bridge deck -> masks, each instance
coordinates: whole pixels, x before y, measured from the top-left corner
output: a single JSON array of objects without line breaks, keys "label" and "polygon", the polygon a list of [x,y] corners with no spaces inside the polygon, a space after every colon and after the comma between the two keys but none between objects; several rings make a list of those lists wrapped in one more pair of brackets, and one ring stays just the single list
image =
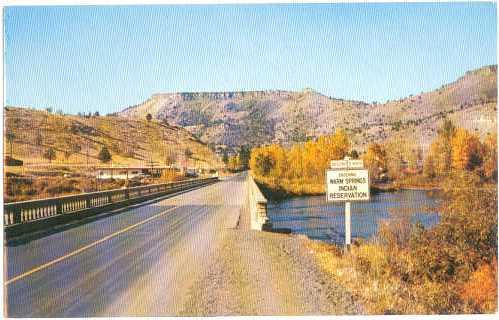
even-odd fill
[{"label": "bridge deck", "polygon": [[244,177],[237,177],[230,180],[198,189],[148,205],[134,207],[127,211],[88,223],[23,244],[5,247],[6,265],[6,276],[7,314],[12,317],[81,316],[146,314],[153,315],[175,314],[182,291],[189,287],[189,282],[195,273],[203,269],[217,243],[217,238],[226,226],[235,225],[244,197]]}]

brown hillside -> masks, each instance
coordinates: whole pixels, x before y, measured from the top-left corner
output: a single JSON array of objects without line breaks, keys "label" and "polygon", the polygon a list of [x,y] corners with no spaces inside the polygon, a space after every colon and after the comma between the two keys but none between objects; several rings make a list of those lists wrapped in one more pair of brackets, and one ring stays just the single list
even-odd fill
[{"label": "brown hillside", "polygon": [[[87,163],[87,151],[90,165],[102,163],[98,160],[98,154],[104,145],[108,148],[112,156],[112,165],[150,165],[151,158],[156,165],[165,165],[167,155],[174,158],[177,165],[182,166],[195,166],[208,168],[221,166],[220,162],[213,152],[204,144],[187,131],[182,128],[166,125],[157,121],[150,121],[108,116],[87,117],[52,114],[45,111],[24,108],[6,107],[4,112],[5,120],[5,154],[10,155],[10,144],[7,137],[9,133],[13,133],[13,158],[23,160],[26,165],[48,163],[43,155],[49,147],[56,151],[56,159],[52,161],[53,164],[82,165]],[[187,148],[193,154],[189,157],[185,157]]]}]

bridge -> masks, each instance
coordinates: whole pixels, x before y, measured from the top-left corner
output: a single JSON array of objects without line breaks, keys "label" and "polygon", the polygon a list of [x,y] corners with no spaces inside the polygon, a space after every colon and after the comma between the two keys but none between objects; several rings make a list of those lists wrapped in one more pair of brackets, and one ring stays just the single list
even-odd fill
[{"label": "bridge", "polygon": [[[329,303],[328,299],[340,300],[349,295],[322,276],[303,251],[282,256],[282,250],[296,250],[295,239],[274,233],[255,231],[270,228],[266,214],[267,202],[246,172],[227,179],[200,179],[168,185],[158,185],[65,197],[61,199],[6,204],[4,220],[6,236],[4,247],[4,273],[5,315],[12,317],[161,316],[183,315],[306,314],[355,313],[359,310],[349,303]],[[315,288],[326,285],[332,293],[318,292]]]}]

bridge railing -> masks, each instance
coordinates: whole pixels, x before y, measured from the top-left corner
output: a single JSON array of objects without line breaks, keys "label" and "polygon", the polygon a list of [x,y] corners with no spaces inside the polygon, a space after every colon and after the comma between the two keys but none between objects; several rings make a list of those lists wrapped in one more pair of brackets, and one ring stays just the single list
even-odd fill
[{"label": "bridge railing", "polygon": [[265,230],[271,227],[267,214],[267,200],[260,190],[254,179],[251,174],[249,174],[247,183],[248,193],[248,198],[250,214],[251,224],[251,229],[258,230]]},{"label": "bridge railing", "polygon": [[63,215],[69,215],[88,211],[97,212],[101,209],[105,209],[111,206],[118,207],[121,205],[125,206],[131,203],[136,203],[166,194],[194,187],[203,185],[217,181],[218,177],[200,179],[186,180],[175,182],[134,187],[73,195],[51,198],[8,203],[4,205],[4,228],[7,229],[18,225],[29,224],[35,222],[52,218]]}]

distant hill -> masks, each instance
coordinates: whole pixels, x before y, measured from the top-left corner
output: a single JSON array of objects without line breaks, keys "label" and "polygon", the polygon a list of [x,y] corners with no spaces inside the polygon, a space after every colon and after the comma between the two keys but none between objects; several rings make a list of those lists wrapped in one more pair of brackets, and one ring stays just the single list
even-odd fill
[{"label": "distant hill", "polygon": [[[167,125],[154,120],[150,122],[145,119],[131,119],[109,116],[98,116],[88,117],[54,114],[44,111],[26,108],[6,107],[4,112],[5,120],[5,132],[13,134],[13,144],[14,158],[23,160],[25,164],[47,163],[49,161],[43,158],[43,153],[49,148],[53,148],[56,152],[56,159],[51,163],[68,164],[86,164],[88,146],[89,164],[101,164],[97,156],[103,146],[108,148],[112,156],[112,165],[150,165],[152,159],[155,165],[165,165],[167,157],[180,165],[206,167],[204,168],[219,167],[223,165],[209,148],[190,133],[183,128]],[[10,154],[10,142],[5,133],[5,155]]]},{"label": "distant hill", "polygon": [[127,119],[144,119],[149,112],[154,119],[165,120],[172,124],[184,127],[214,149],[228,147],[233,149],[246,144],[255,145],[272,142],[277,142],[286,144],[331,133],[337,128],[344,128],[349,132],[354,142],[354,147],[362,151],[369,142],[403,138],[413,140],[426,149],[444,118],[450,118],[459,126],[464,127],[483,136],[496,130],[497,76],[497,66],[493,65],[470,71],[452,83],[444,85],[436,90],[381,104],[338,99],[328,97],[309,89],[300,92],[280,91],[218,92],[194,92],[163,94],[157,94],[141,104],[127,108],[116,114]]}]

